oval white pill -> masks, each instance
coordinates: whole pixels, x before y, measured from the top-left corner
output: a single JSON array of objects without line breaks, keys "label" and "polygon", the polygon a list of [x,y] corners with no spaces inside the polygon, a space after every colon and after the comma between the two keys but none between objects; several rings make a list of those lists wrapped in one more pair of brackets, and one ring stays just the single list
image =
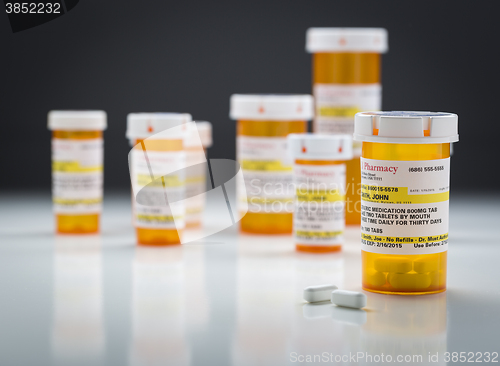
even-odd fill
[{"label": "oval white pill", "polygon": [[331,302],[339,306],[359,309],[365,307],[367,302],[367,298],[365,294],[358,292],[343,290],[334,290],[331,295]]},{"label": "oval white pill", "polygon": [[304,289],[304,294],[303,296],[305,301],[311,302],[329,301],[331,296],[332,291],[339,289],[337,286],[330,284],[311,286]]}]

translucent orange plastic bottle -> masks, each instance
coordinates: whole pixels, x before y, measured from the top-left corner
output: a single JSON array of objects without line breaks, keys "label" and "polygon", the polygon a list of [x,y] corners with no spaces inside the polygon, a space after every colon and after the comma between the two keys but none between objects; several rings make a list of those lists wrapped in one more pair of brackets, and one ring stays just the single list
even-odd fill
[{"label": "translucent orange plastic bottle", "polygon": [[[133,213],[133,221],[136,228],[137,241],[138,245],[163,245],[180,244],[185,226],[185,207],[182,202],[178,201],[167,206],[163,204],[165,195],[170,198],[175,196],[179,199],[185,195],[185,157],[184,144],[185,138],[179,135],[179,126],[190,121],[192,117],[188,114],[172,113],[134,113],[128,115],[127,124],[127,136],[134,144],[130,156],[130,166],[133,191],[135,198],[132,203]],[[162,174],[165,172],[174,172],[171,174]],[[169,133],[173,128],[175,132]]]},{"label": "translucent orange plastic bottle", "polygon": [[374,112],[356,114],[354,139],[362,142],[361,174],[362,192],[362,256],[363,288],[368,291],[393,294],[424,294],[441,292],[446,289],[447,249],[448,242],[450,143],[458,140],[458,115],[447,113],[415,112]]},{"label": "translucent orange plastic bottle", "polygon": [[[313,54],[312,68],[313,92],[315,100],[315,116],[313,126],[313,132],[321,134],[353,134],[354,114],[364,111],[377,111],[381,109],[381,53],[387,52],[387,30],[380,28],[310,28],[307,32],[306,50]],[[353,151],[353,159],[347,163],[346,218],[347,225],[360,225],[360,180],[359,159],[361,152],[361,147],[359,143],[354,142]]]},{"label": "translucent orange plastic bottle", "polygon": [[210,122],[204,121],[197,121],[193,125],[197,129],[190,132],[186,142],[186,159],[188,167],[186,171],[186,228],[196,228],[202,226],[202,218],[205,206],[205,199],[207,172],[207,161],[206,163],[207,150],[212,144],[212,126]]},{"label": "translucent orange plastic bottle", "polygon": [[297,250],[306,252],[319,253],[333,252],[341,250],[345,226],[345,202],[346,170],[345,161],[352,158],[352,137],[348,135],[329,135],[293,134],[288,137],[290,153],[294,160],[294,182],[296,194],[294,216],[294,238]]},{"label": "translucent orange plastic bottle", "polygon": [[308,95],[248,95],[236,94],[231,97],[231,118],[237,120],[237,159],[242,169],[244,179],[238,182],[237,191],[238,201],[240,205],[248,206],[248,211],[240,222],[240,228],[242,232],[258,234],[291,234],[293,229],[293,199],[294,195],[292,177],[292,163],[288,155],[286,137],[291,133],[302,133],[307,132],[307,122],[312,116],[312,97]]},{"label": "translucent orange plastic bottle", "polygon": [[56,232],[62,234],[94,234],[99,232],[100,226],[100,216],[102,208],[103,186],[103,143],[102,132],[106,127],[106,113],[102,111],[50,111],[48,115],[48,127],[52,132],[52,166],[53,200],[56,225]]}]

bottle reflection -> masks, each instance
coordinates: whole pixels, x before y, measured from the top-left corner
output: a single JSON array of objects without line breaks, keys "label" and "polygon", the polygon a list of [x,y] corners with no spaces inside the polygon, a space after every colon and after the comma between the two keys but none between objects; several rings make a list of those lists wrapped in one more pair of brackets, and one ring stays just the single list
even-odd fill
[{"label": "bottle reflection", "polygon": [[288,354],[288,346],[291,328],[291,319],[297,306],[295,301],[293,272],[294,246],[289,237],[273,237],[240,235],[238,243],[237,292],[236,296],[237,302],[237,328],[233,346],[232,365],[277,365],[282,363],[283,355]]},{"label": "bottle reflection", "polygon": [[196,245],[192,244],[183,246],[183,253],[184,273],[185,287],[189,290],[184,293],[186,312],[186,324],[189,328],[189,332],[196,332],[204,330],[208,326],[209,320],[209,308],[207,288],[205,274],[206,270],[205,265],[205,249],[204,244],[200,244]]},{"label": "bottle reflection", "polygon": [[181,246],[173,247],[137,247],[133,262],[132,277],[132,331],[133,343],[130,356],[130,364],[134,366],[153,365],[189,365],[189,350],[185,338],[184,323],[185,319],[184,308],[184,295],[183,291],[184,281]]},{"label": "bottle reflection", "polygon": [[[445,365],[443,355],[447,347],[447,326],[446,293],[423,296],[393,296],[370,294],[368,301],[369,311],[367,315],[367,321],[362,330],[362,352],[372,355],[383,355],[392,357],[392,362],[397,362],[397,356],[408,357],[399,364],[412,365]],[[376,359],[364,359],[361,364],[366,365],[377,364]],[[439,359],[429,359],[429,356],[434,356],[439,352]]]},{"label": "bottle reflection", "polygon": [[56,364],[65,365],[72,364],[91,365],[104,363],[103,357],[105,342],[103,326],[102,291],[102,272],[100,236],[59,236],[55,238],[54,253],[54,313],[52,343],[52,348]]}]

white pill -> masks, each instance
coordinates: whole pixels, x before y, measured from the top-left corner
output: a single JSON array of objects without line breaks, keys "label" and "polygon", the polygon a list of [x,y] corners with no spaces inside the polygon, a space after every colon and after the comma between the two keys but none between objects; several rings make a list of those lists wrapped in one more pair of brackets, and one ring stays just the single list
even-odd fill
[{"label": "white pill", "polygon": [[365,294],[358,292],[343,290],[334,290],[331,295],[331,302],[339,306],[359,309],[365,307],[367,302],[367,298]]},{"label": "white pill", "polygon": [[311,302],[329,301],[331,296],[332,291],[339,289],[337,286],[330,284],[311,286],[304,289],[304,300]]}]

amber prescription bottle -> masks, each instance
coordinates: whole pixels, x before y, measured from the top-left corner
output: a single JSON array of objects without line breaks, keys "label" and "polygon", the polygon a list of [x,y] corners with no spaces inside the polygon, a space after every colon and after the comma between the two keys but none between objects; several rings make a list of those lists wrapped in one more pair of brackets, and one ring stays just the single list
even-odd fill
[{"label": "amber prescription bottle", "polygon": [[458,141],[458,118],[456,114],[424,112],[366,112],[356,114],[354,139],[362,142],[361,172],[362,200],[361,214],[362,270],[363,289],[374,292],[393,294],[425,294],[445,291],[448,241],[450,152],[450,143]]},{"label": "amber prescription bottle", "polygon": [[237,195],[240,213],[243,207],[248,207],[248,211],[245,216],[241,218],[240,226],[241,232],[263,234],[291,234],[293,227],[293,201],[294,195],[292,177],[292,165],[288,155],[286,137],[291,133],[302,133],[307,132],[307,121],[312,118],[312,95],[275,95],[271,94],[251,95],[236,94],[231,96],[230,105],[230,118],[237,120],[237,145],[236,154],[243,173],[244,178],[237,183]]},{"label": "amber prescription bottle", "polygon": [[106,113],[102,111],[55,111],[48,112],[48,127],[52,132],[52,187],[53,202],[56,224],[56,232],[62,234],[87,234],[98,233],[100,228],[100,216],[102,209],[103,187],[103,144],[102,131],[106,129],[107,124]]},{"label": "amber prescription bottle", "polygon": [[207,189],[206,185],[207,169],[206,153],[208,148],[212,145],[212,123],[205,121],[197,121],[191,124],[192,128],[189,130],[185,148],[186,152],[186,160],[188,168],[186,170],[186,228],[199,227],[202,223],[202,216],[204,211],[206,200],[205,193]]},{"label": "amber prescription bottle", "polygon": [[295,187],[294,238],[297,250],[316,253],[334,252],[340,250],[342,245],[345,226],[345,200],[346,170],[345,161],[352,158],[352,136],[346,135],[290,134],[288,138],[288,146],[294,162],[293,174]]},{"label": "amber prescription bottle", "polygon": [[[185,174],[186,158],[184,148],[186,133],[181,133],[180,126],[185,125],[191,121],[191,115],[182,113],[130,113],[127,118],[127,128],[126,137],[131,141],[135,141],[129,156],[129,163],[133,195],[133,222],[136,229],[137,243],[141,245],[161,245],[180,244],[185,226],[185,206],[182,198],[185,194]],[[165,196],[177,198],[175,203],[165,205]]]},{"label": "amber prescription bottle", "polygon": [[[313,54],[312,65],[313,94],[315,99],[315,116],[313,126],[313,132],[323,134],[352,134],[354,126],[354,116],[357,112],[368,111],[377,111],[381,109],[381,54],[388,51],[387,30],[380,28],[311,28],[307,31],[306,50]],[[354,142],[353,159],[347,162],[346,221],[348,225],[360,225],[360,177],[359,160],[361,152],[360,142]]]}]

